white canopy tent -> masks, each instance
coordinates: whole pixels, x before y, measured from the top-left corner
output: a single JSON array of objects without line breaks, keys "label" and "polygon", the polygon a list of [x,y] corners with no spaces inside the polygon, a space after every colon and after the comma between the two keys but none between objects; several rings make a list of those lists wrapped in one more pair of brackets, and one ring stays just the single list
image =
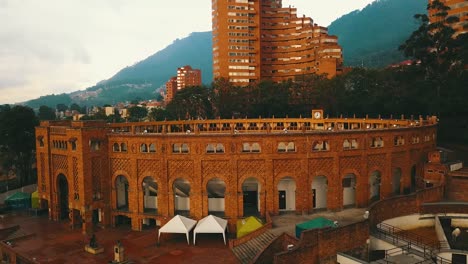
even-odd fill
[{"label": "white canopy tent", "polygon": [[221,233],[223,234],[224,244],[226,244],[225,231],[227,227],[227,220],[212,215],[208,215],[208,216],[198,221],[198,222],[194,230],[194,245],[196,242],[196,237],[197,233]]},{"label": "white canopy tent", "polygon": [[187,238],[187,242],[189,245],[189,232],[193,229],[197,222],[195,220],[178,215],[177,215],[172,218],[172,219],[159,229],[158,239],[158,243],[161,233],[185,233]]}]

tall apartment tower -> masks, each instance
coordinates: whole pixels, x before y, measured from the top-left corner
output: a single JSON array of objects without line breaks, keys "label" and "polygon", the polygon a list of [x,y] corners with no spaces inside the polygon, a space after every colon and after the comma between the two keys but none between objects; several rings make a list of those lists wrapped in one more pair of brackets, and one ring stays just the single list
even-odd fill
[{"label": "tall apartment tower", "polygon": [[202,84],[201,77],[201,70],[197,69],[193,69],[191,66],[187,65],[182,67],[178,68],[177,73],[177,90],[180,90],[186,87],[193,86],[199,86]]},{"label": "tall apartment tower", "polygon": [[214,78],[226,78],[236,85],[244,86],[262,79],[269,79],[275,81],[287,80],[313,73],[326,74],[331,78],[341,71],[342,63],[342,50],[337,41],[337,37],[328,35],[328,29],[313,23],[312,19],[304,16],[298,18],[296,8],[282,8],[282,0],[212,0],[213,48],[213,64]]},{"label": "tall apartment tower", "polygon": [[173,99],[177,91],[177,77],[171,77],[166,83],[166,95],[165,102],[168,103]]},{"label": "tall apartment tower", "polygon": [[[451,9],[447,12],[449,16],[455,16],[459,18],[459,22],[455,24],[454,25],[453,27],[456,32],[455,35],[463,34],[468,32],[468,1],[466,0],[439,0],[443,3],[448,7]],[[437,17],[433,15],[436,13],[435,12],[428,9],[429,13],[430,21],[433,22],[437,21]],[[433,2],[435,0],[429,0],[429,3]]]},{"label": "tall apartment tower", "polygon": [[201,69],[193,69],[191,66],[187,65],[177,69],[177,76],[171,77],[166,83],[166,97],[165,101],[167,105],[174,97],[178,90],[184,89],[184,88],[192,86],[199,86],[202,84],[201,73]]}]

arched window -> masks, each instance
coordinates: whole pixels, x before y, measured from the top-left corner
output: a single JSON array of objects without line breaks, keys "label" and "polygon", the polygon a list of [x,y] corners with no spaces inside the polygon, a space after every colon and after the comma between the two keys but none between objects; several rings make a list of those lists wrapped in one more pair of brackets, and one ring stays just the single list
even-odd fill
[{"label": "arched window", "polygon": [[343,149],[346,149],[344,150],[349,149],[351,148],[351,144],[350,143],[346,138],[343,142]]},{"label": "arched window", "polygon": [[284,142],[280,142],[278,145],[277,150],[279,152],[286,152],[286,146]]},{"label": "arched window", "polygon": [[358,149],[358,143],[356,139],[352,139],[351,142],[351,149]]},{"label": "arched window", "polygon": [[312,150],[315,151],[328,151],[329,149],[329,145],[328,141],[315,141],[314,143],[313,141]]},{"label": "arched window", "polygon": [[261,151],[260,144],[258,143],[253,143],[252,146],[251,152],[259,152]]},{"label": "arched window", "polygon": [[206,153],[215,153],[215,148],[214,144],[207,144],[206,149]]},{"label": "arched window", "polygon": [[123,152],[127,152],[127,147],[126,143],[121,143],[121,151]]},{"label": "arched window", "polygon": [[148,151],[148,146],[147,145],[143,143],[144,144],[141,144],[140,148],[140,152],[145,153],[149,152]]},{"label": "arched window", "polygon": [[224,147],[224,145],[220,143],[219,142],[216,146],[216,153],[223,153],[225,152]]},{"label": "arched window", "polygon": [[152,153],[156,152],[156,145],[153,143],[149,145],[149,152]]},{"label": "arched window", "polygon": [[189,149],[188,144],[184,144],[186,143],[182,144],[181,148],[181,152],[184,153],[188,153],[189,151]]},{"label": "arched window", "polygon": [[113,151],[116,152],[120,152],[120,145],[118,143],[114,143],[113,146]]},{"label": "arched window", "polygon": [[294,142],[289,142],[287,146],[287,152],[294,152],[296,151],[295,144]]},{"label": "arched window", "polygon": [[242,152],[250,152],[251,148],[250,150],[250,144],[248,143],[243,143],[242,148]]}]

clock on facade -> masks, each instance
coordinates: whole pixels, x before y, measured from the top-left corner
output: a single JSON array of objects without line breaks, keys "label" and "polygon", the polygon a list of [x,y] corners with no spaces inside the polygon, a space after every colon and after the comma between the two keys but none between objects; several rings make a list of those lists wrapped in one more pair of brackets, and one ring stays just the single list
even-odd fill
[{"label": "clock on facade", "polygon": [[321,119],[322,117],[323,110],[312,110],[312,115],[314,119]]}]

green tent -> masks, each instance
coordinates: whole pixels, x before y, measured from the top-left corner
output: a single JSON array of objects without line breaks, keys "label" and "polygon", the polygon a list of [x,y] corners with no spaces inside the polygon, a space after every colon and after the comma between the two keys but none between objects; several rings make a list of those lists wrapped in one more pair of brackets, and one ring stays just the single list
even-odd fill
[{"label": "green tent", "polygon": [[38,191],[36,191],[31,194],[31,208],[33,208],[38,209],[40,206],[40,202],[39,195]]},{"label": "green tent", "polygon": [[243,237],[244,236],[258,229],[263,226],[262,221],[257,218],[253,216],[251,216],[244,219],[240,220],[237,221],[237,238]]},{"label": "green tent", "polygon": [[7,198],[6,197],[5,204],[8,206],[14,209],[19,209],[30,208],[31,204],[31,193],[17,192],[12,195]]},{"label": "green tent", "polygon": [[323,217],[318,217],[318,218],[305,222],[296,225],[295,233],[297,238],[300,238],[301,233],[306,230],[314,229],[318,229],[328,227],[335,227],[335,225],[333,221]]}]

